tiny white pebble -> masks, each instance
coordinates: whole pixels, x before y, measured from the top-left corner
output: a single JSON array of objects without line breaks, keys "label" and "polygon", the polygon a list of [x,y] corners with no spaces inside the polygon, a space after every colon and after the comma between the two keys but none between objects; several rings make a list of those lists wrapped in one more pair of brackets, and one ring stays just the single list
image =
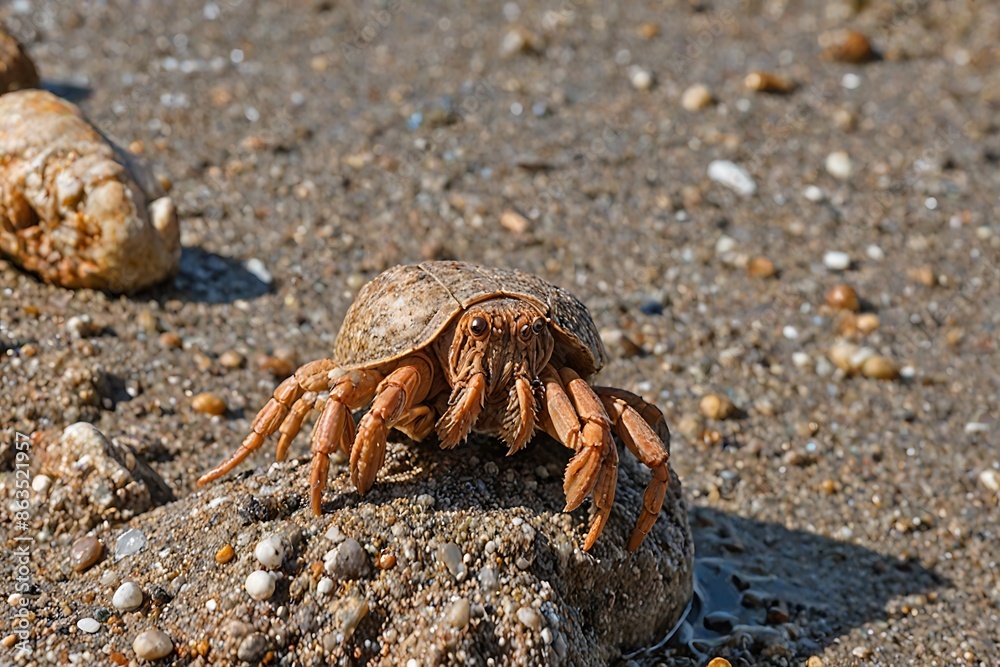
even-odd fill
[{"label": "tiny white pebble", "polygon": [[795,326],[787,325],[782,328],[782,333],[785,338],[790,340],[794,340],[799,337],[799,333]]},{"label": "tiny white pebble", "polygon": [[805,367],[809,365],[811,360],[810,356],[804,352],[795,352],[792,356],[792,361],[795,366],[800,368]]},{"label": "tiny white pebble", "polygon": [[824,254],[823,259],[823,263],[830,271],[842,271],[848,269],[851,262],[850,257],[847,253],[840,251],[829,251]]},{"label": "tiny white pebble", "polygon": [[140,587],[135,583],[130,581],[126,581],[120,585],[114,594],[112,602],[115,608],[121,611],[133,611],[141,606],[143,601],[143,593]]},{"label": "tiny white pebble", "polygon": [[727,235],[720,236],[715,245],[715,251],[716,255],[724,255],[735,250],[737,246],[737,242],[732,238]]},{"label": "tiny white pebble", "polygon": [[208,611],[212,612],[216,611],[218,607],[218,602],[214,599],[209,599],[206,603],[206,607]]},{"label": "tiny white pebble", "polygon": [[273,595],[275,588],[275,581],[270,572],[262,570],[258,570],[251,573],[247,578],[245,584],[245,590],[254,600],[264,600],[268,599]]},{"label": "tiny white pebble", "polygon": [[825,196],[821,188],[815,185],[808,185],[803,192],[804,197],[809,201],[815,203],[823,202]]},{"label": "tiny white pebble", "polygon": [[710,179],[733,189],[742,195],[749,196],[756,192],[757,185],[750,175],[743,169],[731,161],[725,160],[714,160],[709,164],[707,174]]},{"label": "tiny white pebble", "polygon": [[317,592],[322,595],[326,595],[330,593],[333,589],[334,583],[332,579],[328,577],[323,577],[319,582],[317,586]]},{"label": "tiny white pebble", "polygon": [[861,77],[854,73],[847,73],[842,77],[841,84],[845,89],[854,90],[861,86]]},{"label": "tiny white pebble", "polygon": [[89,634],[94,634],[100,630],[100,623],[96,620],[90,617],[81,619],[77,622],[77,626],[80,630]]},{"label": "tiny white pebble", "polygon": [[929,210],[933,210],[937,209],[938,205],[938,200],[934,197],[927,197],[924,202],[925,207]]},{"label": "tiny white pebble", "polygon": [[885,258],[885,254],[883,250],[877,245],[872,244],[867,247],[866,252],[867,256],[871,259],[875,261],[880,261]]},{"label": "tiny white pebble", "polygon": [[982,422],[967,422],[964,427],[964,431],[966,434],[981,433],[985,433],[989,431],[989,424]]},{"label": "tiny white pebble", "polygon": [[992,469],[985,469],[980,473],[979,478],[981,483],[990,490],[996,492],[1000,493],[1000,471]]},{"label": "tiny white pebble", "polygon": [[709,89],[703,84],[695,84],[685,90],[682,95],[681,102],[683,108],[688,111],[697,111],[708,107],[712,102],[713,98]]},{"label": "tiny white pebble", "polygon": [[848,154],[843,151],[836,151],[829,154],[825,161],[825,167],[828,173],[840,180],[848,180],[853,174],[853,164]]},{"label": "tiny white pebble", "polygon": [[276,569],[280,567],[284,558],[284,548],[281,543],[280,538],[276,536],[270,536],[258,542],[255,548],[254,554],[257,560],[265,567],[272,569]]},{"label": "tiny white pebble", "polygon": [[412,658],[407,661],[406,666],[407,667],[419,667],[419,662],[415,659]]},{"label": "tiny white pebble", "polygon": [[633,86],[634,87],[639,90],[647,90],[652,86],[653,80],[650,72],[640,67],[633,67],[630,71],[630,80]]},{"label": "tiny white pebble", "polygon": [[31,486],[34,491],[44,494],[50,487],[52,483],[52,479],[48,476],[43,474],[39,474],[32,479]]}]

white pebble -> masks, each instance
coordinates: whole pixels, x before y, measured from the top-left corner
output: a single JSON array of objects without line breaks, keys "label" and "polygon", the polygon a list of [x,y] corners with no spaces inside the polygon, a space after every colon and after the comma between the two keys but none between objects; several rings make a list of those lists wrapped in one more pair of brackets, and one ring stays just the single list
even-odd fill
[{"label": "white pebble", "polygon": [[854,73],[847,73],[842,77],[841,86],[848,90],[854,90],[861,86],[861,77]]},{"label": "white pebble", "polygon": [[94,634],[100,630],[100,623],[96,620],[90,617],[81,619],[77,622],[77,626],[80,630],[89,634]]},{"label": "white pebble", "polygon": [[332,579],[328,577],[323,577],[319,582],[317,586],[317,592],[321,595],[327,595],[333,590],[334,584]]},{"label": "white pebble", "polygon": [[281,543],[280,538],[276,536],[270,536],[260,541],[255,547],[254,554],[257,560],[265,567],[272,569],[276,569],[280,567],[284,558],[284,548]]},{"label": "white pebble", "polygon": [[746,171],[731,161],[725,160],[714,160],[709,165],[707,174],[710,179],[733,189],[744,196],[755,194],[757,187],[756,183]]},{"label": "white pebble", "polygon": [[853,164],[848,154],[843,151],[835,151],[828,155],[825,162],[825,167],[828,173],[840,180],[847,180],[853,175]]},{"label": "white pebble", "polygon": [[801,368],[805,367],[809,365],[811,361],[809,354],[802,352],[796,352],[792,354],[792,358],[793,364],[797,367]]},{"label": "white pebble", "polygon": [[981,433],[985,433],[989,431],[989,424],[982,422],[967,422],[964,427],[964,431],[966,434]]},{"label": "white pebble", "polygon": [[871,259],[875,261],[880,261],[885,258],[885,254],[883,250],[877,245],[872,244],[867,247],[866,252],[867,256]]},{"label": "white pebble", "polygon": [[275,588],[275,581],[270,572],[262,570],[258,570],[251,573],[247,578],[245,584],[245,590],[252,598],[259,601],[268,599],[273,595]]},{"label": "white pebble", "polygon": [[979,478],[982,484],[994,492],[1000,492],[1000,471],[993,469],[985,469],[980,473]]},{"label": "white pebble", "polygon": [[266,268],[263,262],[256,258],[250,258],[245,265],[246,270],[257,278],[266,285],[270,285],[273,281],[273,278],[271,274]]},{"label": "white pebble", "polygon": [[41,494],[46,493],[51,486],[52,480],[49,476],[42,474],[38,474],[32,479],[31,486],[34,491]]},{"label": "white pebble", "polygon": [[217,601],[213,598],[206,601],[206,607],[209,612],[213,612],[217,610],[218,606]]},{"label": "white pebble", "polygon": [[782,333],[785,338],[790,340],[794,340],[799,337],[799,333],[796,327],[789,325],[785,325],[782,330]]},{"label": "white pebble", "polygon": [[653,80],[650,72],[640,67],[631,67],[629,76],[631,83],[637,90],[647,90],[652,86]]},{"label": "white pebble", "polygon": [[804,197],[809,201],[814,203],[818,203],[824,200],[825,196],[821,188],[815,185],[808,185],[803,192]]},{"label": "white pebble", "polygon": [[113,606],[120,611],[133,611],[141,606],[143,601],[143,593],[140,587],[134,582],[128,581],[120,585],[113,595]]},{"label": "white pebble", "polygon": [[160,630],[155,628],[146,631],[138,635],[133,642],[132,647],[138,658],[145,660],[155,660],[169,655],[173,650],[172,641],[168,635]]},{"label": "white pebble", "polygon": [[715,245],[715,253],[718,255],[723,255],[733,251],[736,248],[737,244],[735,240],[727,235],[720,236]]},{"label": "white pebble", "polygon": [[683,108],[688,111],[697,111],[706,108],[712,103],[713,97],[708,87],[703,84],[695,84],[685,90],[682,95],[681,102]]},{"label": "white pebble", "polygon": [[840,251],[829,251],[824,254],[823,259],[823,263],[830,271],[842,271],[848,269],[851,263],[850,257],[847,253]]}]

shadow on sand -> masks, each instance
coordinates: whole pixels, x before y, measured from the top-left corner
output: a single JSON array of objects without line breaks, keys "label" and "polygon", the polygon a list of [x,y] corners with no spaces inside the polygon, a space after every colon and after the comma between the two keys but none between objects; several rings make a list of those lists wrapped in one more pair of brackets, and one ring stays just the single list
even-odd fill
[{"label": "shadow on sand", "polygon": [[170,283],[149,291],[148,296],[159,299],[176,299],[187,302],[215,304],[231,303],[237,300],[253,300],[270,292],[270,285],[249,270],[238,260],[220,255],[197,247],[183,247],[179,272]]}]

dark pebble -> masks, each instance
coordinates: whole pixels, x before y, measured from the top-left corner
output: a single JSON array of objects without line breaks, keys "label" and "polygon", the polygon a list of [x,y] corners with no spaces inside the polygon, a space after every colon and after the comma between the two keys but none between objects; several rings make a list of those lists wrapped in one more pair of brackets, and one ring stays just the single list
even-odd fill
[{"label": "dark pebble", "polygon": [[706,614],[703,621],[705,627],[710,630],[721,633],[726,633],[731,632],[734,627],[739,623],[739,619],[735,616],[726,612],[719,611]]},{"label": "dark pebble", "polygon": [[659,301],[650,299],[644,302],[640,307],[641,312],[647,315],[662,315],[663,311],[663,305]]},{"label": "dark pebble", "polygon": [[80,572],[84,571],[99,561],[103,553],[103,546],[97,538],[92,536],[86,536],[77,540],[72,546],[70,556],[70,564],[74,571]]},{"label": "dark pebble", "polygon": [[258,662],[264,655],[268,646],[268,641],[266,636],[261,633],[257,632],[247,636],[241,643],[237,652],[237,656],[240,660],[248,662]]}]

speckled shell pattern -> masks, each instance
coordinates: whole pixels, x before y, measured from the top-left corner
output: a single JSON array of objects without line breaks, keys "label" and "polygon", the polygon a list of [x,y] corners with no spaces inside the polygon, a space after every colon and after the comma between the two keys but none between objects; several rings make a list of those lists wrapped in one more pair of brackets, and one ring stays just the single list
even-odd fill
[{"label": "speckled shell pattern", "polygon": [[334,359],[345,370],[376,366],[395,360],[429,345],[449,324],[454,318],[471,306],[495,298],[514,298],[532,303],[548,318],[557,343],[554,355],[586,378],[599,371],[607,361],[607,354],[598,332],[585,306],[565,290],[535,276],[516,270],[487,267],[456,261],[435,261],[412,265],[397,266],[382,273],[362,288],[347,314],[338,335]]}]

